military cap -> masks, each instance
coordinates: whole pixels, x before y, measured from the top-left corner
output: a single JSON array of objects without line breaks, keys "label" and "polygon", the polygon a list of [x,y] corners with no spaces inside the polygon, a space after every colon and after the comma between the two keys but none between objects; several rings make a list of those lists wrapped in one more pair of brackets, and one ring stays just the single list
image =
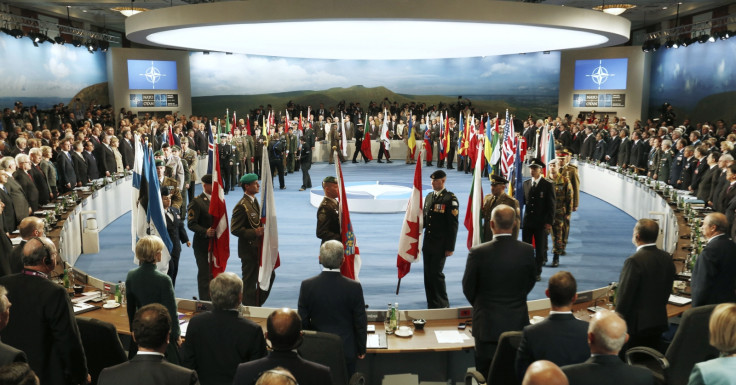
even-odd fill
[{"label": "military cap", "polygon": [[545,166],[545,164],[538,158],[534,158],[533,160],[532,158],[530,165],[529,163],[529,167],[537,167],[544,168]]},{"label": "military cap", "polygon": [[155,160],[155,166],[158,167],[165,167],[165,163],[164,161],[159,159],[160,160]]},{"label": "military cap", "polygon": [[436,170],[430,175],[430,179],[441,179],[446,177],[446,173],[442,170]]},{"label": "military cap", "polygon": [[240,180],[240,184],[249,184],[253,182],[258,180],[258,178],[257,174],[253,173],[248,173],[244,175],[243,175]]},{"label": "military cap", "polygon": [[161,186],[160,188],[160,192],[161,196],[167,196],[171,194],[171,186]]},{"label": "military cap", "polygon": [[180,152],[181,150],[181,149],[178,145],[174,145],[172,148],[172,151],[176,151]]},{"label": "military cap", "polygon": [[158,150],[154,152],[154,156],[157,156],[162,157],[164,155],[162,151],[160,150]]},{"label": "military cap", "polygon": [[212,184],[212,174],[207,174],[203,176],[202,175],[201,182],[204,184]]},{"label": "military cap", "polygon": [[164,148],[168,148],[170,147],[169,143],[165,142],[164,142],[161,147],[162,149]]},{"label": "military cap", "polygon": [[501,176],[497,175],[493,175],[491,176],[492,182],[491,180],[491,185],[506,184],[510,183],[509,182],[508,180]]},{"label": "military cap", "polygon": [[336,177],[332,176],[328,176],[323,179],[323,183],[333,183],[337,184],[338,182]]}]

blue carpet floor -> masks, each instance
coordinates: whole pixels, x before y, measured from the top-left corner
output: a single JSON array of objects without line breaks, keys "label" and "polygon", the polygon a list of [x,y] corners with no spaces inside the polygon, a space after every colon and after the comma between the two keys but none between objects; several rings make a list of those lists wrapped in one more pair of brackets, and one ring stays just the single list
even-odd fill
[{"label": "blue carpet floor", "polygon": [[[577,279],[579,291],[602,287],[613,281],[617,281],[624,259],[635,251],[630,239],[635,220],[615,207],[581,192],[579,210],[573,214],[567,256],[562,256],[560,269],[571,271]],[[421,262],[414,264],[409,275],[402,280],[400,295],[395,295],[397,280],[396,260],[399,234],[404,214],[366,214],[350,213],[363,263],[360,275],[366,303],[373,309],[382,309],[390,302],[398,302],[402,308],[426,308],[423,284],[423,268]],[[279,230],[281,267],[276,270],[276,281],[265,307],[296,307],[300,281],[320,273],[321,267],[318,263],[319,240],[315,235],[317,209],[310,205],[308,192],[299,192],[301,173],[286,175],[287,189],[275,191]],[[130,214],[126,214],[105,228],[100,234],[101,250],[99,254],[81,255],[75,267],[106,281],[124,280],[128,271],[135,267],[130,242]],[[457,195],[460,203],[460,223],[455,254],[448,259],[444,270],[450,303],[452,307],[469,306],[463,295],[461,284],[467,253],[466,243],[467,231],[462,224],[471,183],[471,175],[449,170],[446,187]],[[412,182],[414,168],[401,161],[390,164],[343,164],[343,171],[346,181]],[[184,245],[176,287],[176,297],[191,298],[196,294],[196,266],[192,250]],[[314,187],[318,187],[325,176],[334,174],[334,166],[321,163],[313,165],[311,172]],[[538,283],[529,296],[529,300],[544,298],[547,278],[559,269],[545,268],[542,275],[543,281]],[[240,260],[236,257],[237,237],[231,236],[231,256],[226,270],[240,274]],[[225,197],[229,212],[242,196],[242,191],[237,189]],[[429,175],[436,167],[428,167],[423,170],[424,183],[429,185]],[[484,181],[484,193],[490,193],[489,183]],[[197,194],[202,190],[198,185]]]}]

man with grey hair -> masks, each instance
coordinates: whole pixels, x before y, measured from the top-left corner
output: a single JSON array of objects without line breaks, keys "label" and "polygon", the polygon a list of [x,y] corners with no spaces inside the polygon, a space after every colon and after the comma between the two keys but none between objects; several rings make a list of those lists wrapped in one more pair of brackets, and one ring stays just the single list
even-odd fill
[{"label": "man with grey hair", "polygon": [[566,376],[558,366],[550,361],[544,360],[540,360],[531,364],[527,370],[523,378],[522,385],[568,385],[569,383]]},{"label": "man with grey hair", "polygon": [[[6,365],[15,362],[28,362],[25,353],[9,345],[0,342],[0,366]],[[7,297],[7,291],[4,287],[0,285],[0,332],[6,327],[9,321],[11,303]]]},{"label": "man with grey hair", "polygon": [[8,291],[8,299],[13,303],[14,315],[3,332],[4,342],[24,351],[28,356],[30,365],[43,384],[77,384],[91,381],[87,371],[87,365],[79,331],[68,294],[65,288],[51,281],[49,277],[56,267],[58,255],[55,245],[47,238],[33,238],[27,242],[23,249],[24,272],[0,278],[0,282]]},{"label": "man with grey hair", "polygon": [[[7,194],[12,202],[16,219],[15,225],[17,226],[23,218],[27,217],[32,213],[30,205],[20,184],[14,179],[13,174],[17,169],[17,165],[15,159],[12,157],[3,157],[0,161],[0,173],[4,173],[7,177],[7,181],[4,184],[4,190]],[[7,228],[6,231],[10,231]]]},{"label": "man with grey hair", "polygon": [[570,385],[596,384],[601,385],[617,385],[621,384],[634,385],[651,385],[655,384],[653,375],[647,369],[626,365],[617,355],[628,338],[626,331],[626,322],[616,313],[605,309],[595,314],[591,319],[588,330],[588,341],[592,355],[586,362],[562,367],[562,371],[567,377]]},{"label": "man with grey hair", "polygon": [[21,153],[16,156],[15,160],[18,168],[12,173],[15,180],[21,187],[27,201],[33,211],[39,210],[39,192],[30,173],[31,165],[30,157],[26,154]]},{"label": "man with grey hair", "polygon": [[266,342],[261,327],[250,320],[240,317],[239,312],[243,294],[243,282],[235,273],[223,272],[210,281],[209,287],[211,300],[214,307],[214,311],[201,313],[193,317],[189,324],[185,341],[182,345],[180,353],[183,366],[196,370],[202,383],[207,384],[232,384],[237,367],[241,363],[255,360],[266,356]]},{"label": "man with grey hair", "polygon": [[23,219],[18,227],[20,236],[22,240],[19,244],[15,246],[9,256],[9,268],[11,274],[19,273],[23,269],[22,252],[27,241],[35,237],[44,237],[44,221],[40,218],[34,216],[30,216]]},{"label": "man with grey hair", "polygon": [[729,302],[736,302],[736,245],[729,237],[729,231],[728,222],[725,215],[721,213],[711,213],[706,216],[701,227],[701,231],[707,242],[696,261],[692,276],[692,307]]},{"label": "man with grey hair", "polygon": [[343,276],[340,271],[344,256],[344,249],[342,243],[330,239],[321,245],[319,259],[324,268],[320,275],[304,280],[301,284],[298,302],[298,310],[302,320],[303,328],[336,334],[342,338],[349,377],[356,372],[356,358],[364,359],[366,351],[367,327],[367,318],[362,287],[360,283]]}]

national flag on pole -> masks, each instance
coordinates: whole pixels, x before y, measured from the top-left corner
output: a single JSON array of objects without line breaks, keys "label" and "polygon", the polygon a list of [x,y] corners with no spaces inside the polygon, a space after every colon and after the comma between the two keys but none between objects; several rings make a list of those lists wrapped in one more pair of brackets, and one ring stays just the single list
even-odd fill
[{"label": "national flag on pole", "polygon": [[445,115],[445,137],[444,139],[445,143],[444,148],[445,154],[445,158],[449,157],[449,151],[452,144],[451,141],[451,135],[450,131],[449,122],[450,121],[448,112],[446,110]]},{"label": "national flag on pole", "polygon": [[547,146],[544,162],[546,166],[546,171],[547,171],[545,175],[549,175],[549,162],[555,159],[556,157],[555,145],[554,130],[549,130]]},{"label": "national flag on pole", "polygon": [[385,150],[388,151],[390,150],[389,130],[388,126],[389,116],[384,108],[384,119],[382,123],[382,126],[380,136],[380,140],[383,142]]},{"label": "national flag on pole", "polygon": [[[481,214],[483,199],[483,194],[481,180],[483,156],[476,156],[475,167],[473,174],[473,179],[468,200],[468,207],[465,218],[464,224],[468,232],[467,245],[468,249],[481,243],[482,239],[481,233],[482,227],[481,218]],[[482,151],[479,145],[477,151]]]},{"label": "national flag on pole", "polygon": [[498,114],[497,113],[494,126],[492,140],[492,152],[491,157],[489,161],[492,165],[496,165],[499,161],[501,157],[501,149],[502,145],[501,144],[503,139],[502,134],[500,131],[499,124]]},{"label": "national flag on pole", "polygon": [[514,133],[511,128],[511,119],[507,108],[504,129],[504,136],[502,148],[501,161],[501,165],[500,167],[502,175],[506,178],[508,178],[510,169],[514,159],[515,148],[514,145]]},{"label": "national flag on pole", "polygon": [[208,253],[210,267],[212,278],[225,271],[230,252],[229,247],[229,225],[227,215],[227,210],[224,195],[224,191],[220,168],[219,153],[217,148],[214,149],[214,163],[212,177],[212,193],[208,212],[212,217],[212,225],[216,232],[215,237],[210,238]]},{"label": "national flag on pole", "polygon": [[[259,249],[260,256],[258,281],[260,290],[269,291],[271,283],[271,277],[274,270],[280,266],[280,260],[278,248],[278,231],[276,211],[273,191],[273,179],[270,177],[264,177],[260,180],[263,184],[261,192],[261,223],[264,229],[263,237]],[[270,176],[271,174],[268,151],[263,151],[262,158],[262,176]]]},{"label": "national flag on pole", "polygon": [[514,169],[514,192],[513,196],[516,198],[519,203],[520,212],[524,212],[525,198],[523,189],[522,166],[523,159],[525,155],[522,150],[525,146],[525,142],[523,138],[519,137],[516,142],[517,142],[517,149],[515,158]]},{"label": "national flag on pole", "polygon": [[209,125],[207,124],[206,129],[208,144],[208,149],[207,170],[207,174],[212,174],[213,170],[213,161],[214,153],[216,146],[214,139],[213,133]]},{"label": "national flag on pole", "polygon": [[246,115],[246,120],[245,118],[246,124],[246,135],[250,136],[251,135],[252,135],[251,131],[251,127],[249,115]]},{"label": "national flag on pole", "polygon": [[371,128],[368,124],[368,116],[366,113],[366,119],[364,122],[364,138],[361,144],[361,148],[367,160],[371,160],[373,159],[372,155],[370,138],[371,140],[370,132]]},{"label": "national flag on pole", "polygon": [[133,194],[131,194],[132,205],[131,216],[131,224],[132,250],[135,251],[135,247],[137,243],[138,238],[146,234],[143,231],[144,228],[145,208],[138,203],[141,189],[148,187],[140,185],[145,181],[143,173],[144,155],[145,154],[141,136],[136,133],[134,141],[135,149],[135,155],[132,180]]},{"label": "national flag on pole", "polygon": [[234,130],[237,126],[238,122],[236,116],[236,111],[233,112],[231,131],[230,129],[229,133],[232,135],[234,135]]},{"label": "national flag on pole", "polygon": [[172,146],[176,143],[175,142],[173,135],[173,128],[171,124],[169,123],[167,123],[167,141],[169,145],[170,146]]},{"label": "national flag on pole", "polygon": [[440,120],[440,130],[439,134],[438,153],[438,160],[442,161],[445,159],[446,153],[445,154],[446,140],[445,135],[446,129],[442,113],[440,112],[439,116]]},{"label": "national flag on pole", "polygon": [[347,155],[347,138],[345,129],[345,125],[344,116],[342,112],[341,114],[340,125],[341,135],[340,146],[340,150],[342,153],[345,158]]},{"label": "national flag on pole", "polygon": [[170,258],[170,253],[173,248],[173,244],[170,238],[167,230],[160,190],[160,185],[152,153],[147,147],[144,150],[143,179],[141,183],[140,197],[139,201],[141,205],[145,207],[145,226],[144,235],[154,235],[161,238],[165,247],[162,251],[162,256],[161,261],[157,263],[157,269],[163,273],[168,272],[168,265]]},{"label": "national flag on pole", "polygon": [[399,240],[399,247],[397,259],[398,278],[400,279],[407,275],[410,270],[411,264],[419,260],[423,234],[423,204],[421,167],[421,154],[420,154],[415,167],[413,189],[408,202],[405,216]]},{"label": "national flag on pole", "polygon": [[344,260],[340,270],[343,275],[354,280],[358,281],[361,262],[357,240],[355,236],[350,218],[344,180],[341,168],[341,162],[335,161],[336,174],[338,179],[339,193],[339,213],[341,228],[342,241],[344,248]]},{"label": "national flag on pole", "polygon": [[414,130],[416,129],[413,125],[412,112],[411,114],[411,110],[407,118],[408,122],[408,133],[407,144],[411,153],[412,157],[413,157],[416,146],[416,142]]},{"label": "national flag on pole", "polygon": [[427,119],[425,116],[426,129],[425,127],[424,136],[424,140],[426,155],[426,161],[431,163],[432,159],[433,151],[431,141],[431,124]]},{"label": "national flag on pole", "polygon": [[462,113],[461,112],[459,116],[458,131],[457,154],[461,156],[465,156],[467,154],[466,150],[463,146],[464,142],[465,130],[464,121]]}]

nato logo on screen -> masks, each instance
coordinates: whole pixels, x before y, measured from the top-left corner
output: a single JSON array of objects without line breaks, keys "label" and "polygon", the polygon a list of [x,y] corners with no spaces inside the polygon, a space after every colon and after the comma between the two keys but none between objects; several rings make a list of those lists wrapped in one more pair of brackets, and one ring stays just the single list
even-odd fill
[{"label": "nato logo on screen", "polygon": [[618,58],[615,59],[576,60],[575,65],[574,90],[622,90],[626,89],[627,79],[627,72],[628,58]]},{"label": "nato logo on screen", "polygon": [[128,60],[128,71],[129,89],[134,90],[178,90],[176,63],[175,61],[141,60]]}]

